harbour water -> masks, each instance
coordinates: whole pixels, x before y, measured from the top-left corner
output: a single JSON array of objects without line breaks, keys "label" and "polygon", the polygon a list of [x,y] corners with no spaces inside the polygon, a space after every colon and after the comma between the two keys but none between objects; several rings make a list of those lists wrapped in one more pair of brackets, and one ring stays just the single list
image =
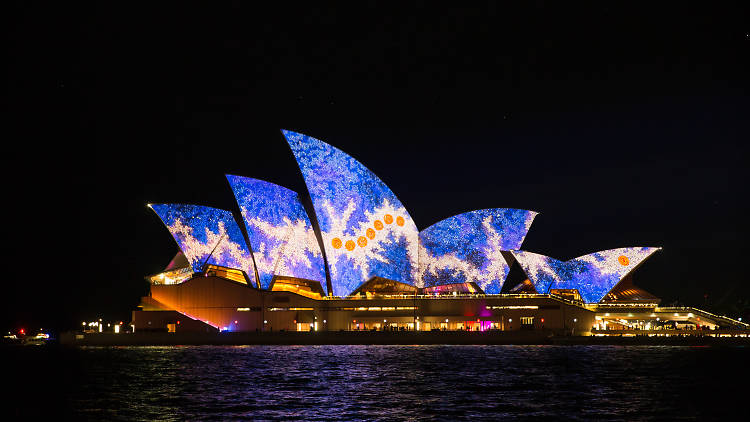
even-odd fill
[{"label": "harbour water", "polygon": [[80,420],[342,420],[515,420],[538,419],[588,420],[715,420],[741,417],[748,405],[747,391],[749,347],[616,346],[234,346],[98,347],[69,348],[51,347],[16,347],[3,349],[6,414],[19,418],[71,417]]}]

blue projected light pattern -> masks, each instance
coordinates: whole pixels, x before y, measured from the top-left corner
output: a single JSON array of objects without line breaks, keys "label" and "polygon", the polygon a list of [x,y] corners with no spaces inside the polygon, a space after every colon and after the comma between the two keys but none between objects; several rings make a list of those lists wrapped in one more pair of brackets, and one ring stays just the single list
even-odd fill
[{"label": "blue projected light pattern", "polygon": [[600,301],[610,290],[643,261],[655,252],[661,249],[657,247],[631,247],[607,250],[593,253],[566,261],[560,261],[543,255],[522,251],[512,251],[513,255],[525,272],[539,293],[548,293],[550,289],[577,289],[586,303],[595,303]]},{"label": "blue projected light pattern", "polygon": [[251,255],[239,227],[232,216],[231,212],[210,207],[182,204],[155,204],[149,206],[161,219],[174,238],[179,247],[190,263],[195,272],[200,272],[204,263],[244,270],[252,280],[254,276],[254,268]]},{"label": "blue projected light pattern", "polygon": [[486,294],[499,294],[507,276],[509,267],[501,253],[503,251],[519,249],[537,213],[532,211],[516,209],[497,208],[472,211],[460,214],[441,221],[419,232],[419,259],[420,273],[424,287],[458,283],[475,282]]},{"label": "blue projected light pattern", "polygon": [[228,181],[234,193],[240,208],[253,252],[261,286],[268,289],[274,275],[288,276],[319,281],[326,291],[325,271],[322,254],[314,231],[297,193],[278,185],[261,180],[239,176],[227,175]]},{"label": "blue projected light pattern", "polygon": [[419,282],[418,265],[418,232],[415,224],[403,205],[388,187],[374,174],[355,159],[331,145],[306,135],[284,130],[284,134],[296,158],[310,194],[318,221],[327,257],[334,296],[346,296],[373,275],[415,285]]}]

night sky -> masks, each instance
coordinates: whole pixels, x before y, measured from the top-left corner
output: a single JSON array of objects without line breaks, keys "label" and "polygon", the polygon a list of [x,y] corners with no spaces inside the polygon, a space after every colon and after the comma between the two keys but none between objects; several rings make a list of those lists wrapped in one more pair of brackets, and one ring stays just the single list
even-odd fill
[{"label": "night sky", "polygon": [[566,4],[536,2],[518,10],[489,4],[469,9],[434,7],[431,2],[365,9],[283,7],[272,11],[250,3],[202,6],[64,5],[7,8],[4,15],[8,36],[3,159],[6,254],[2,327],[40,326],[66,329],[95,316],[126,321],[148,287],[142,277],[161,271],[178,249],[157,216],[146,207],[147,202],[184,202],[237,210],[225,173],[265,179],[307,195],[304,180],[279,129],[290,129],[322,139],[361,161],[392,188],[421,229],[455,214],[480,208],[509,207],[539,211],[522,248],[565,260],[599,250],[628,246],[664,247],[635,273],[635,283],[663,299],[736,316],[750,310],[750,285],[747,274],[748,148],[750,22],[747,7],[703,2],[694,8],[678,3],[657,10],[652,4],[598,4],[572,8]]}]

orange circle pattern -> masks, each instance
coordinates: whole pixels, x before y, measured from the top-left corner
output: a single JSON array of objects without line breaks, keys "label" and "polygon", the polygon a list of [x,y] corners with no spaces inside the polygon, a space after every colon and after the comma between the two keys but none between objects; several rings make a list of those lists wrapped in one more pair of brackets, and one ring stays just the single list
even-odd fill
[{"label": "orange circle pattern", "polygon": [[[347,240],[344,244],[341,239],[337,237],[332,239],[332,245],[334,249],[339,249],[343,246],[349,251],[353,251],[358,244],[361,247],[365,247],[369,241],[366,239],[374,239],[376,235],[376,230],[382,230],[384,227],[383,222],[376,220],[373,223],[374,228],[367,228],[366,233],[365,231],[366,236],[357,237],[356,244],[354,240]],[[393,216],[389,214],[385,214],[383,218],[386,224],[391,224],[394,220]],[[395,221],[397,225],[404,226],[406,220],[401,216],[397,216]],[[627,265],[627,258],[623,256],[617,259],[624,265]],[[625,263],[623,263],[623,259],[625,259]]]},{"label": "orange circle pattern", "polygon": [[621,265],[626,266],[628,266],[630,262],[629,261],[628,257],[622,255],[618,257],[618,261]]}]

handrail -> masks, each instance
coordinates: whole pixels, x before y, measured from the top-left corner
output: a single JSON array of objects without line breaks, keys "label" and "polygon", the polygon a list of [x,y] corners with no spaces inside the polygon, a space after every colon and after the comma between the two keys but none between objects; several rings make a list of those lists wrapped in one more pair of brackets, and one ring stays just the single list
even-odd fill
[{"label": "handrail", "polygon": [[358,299],[391,298],[400,298],[411,299],[415,298],[436,299],[476,298],[495,297],[518,297],[537,298],[554,296],[547,294],[481,294],[478,293],[474,294],[439,295],[419,294],[376,294],[369,296],[361,296],[357,295],[349,296],[329,296],[326,298],[339,300]]},{"label": "handrail", "polygon": [[425,295],[426,294],[382,294],[367,296],[326,296],[324,300],[366,300],[389,299],[402,299],[406,300],[425,299],[464,299],[471,298],[475,299],[484,298],[490,299],[497,298],[534,298],[538,299],[545,298],[549,298],[580,307],[585,307],[585,303],[568,299],[554,294],[534,294],[526,293],[504,294],[483,294],[475,293],[473,294]]},{"label": "handrail", "polygon": [[714,318],[727,320],[734,324],[736,324],[747,327],[750,327],[750,324],[725,316],[720,316],[704,310],[698,308],[690,307],[658,307],[655,310],[663,311],[667,312],[682,311],[691,311],[696,313],[700,313]]}]

